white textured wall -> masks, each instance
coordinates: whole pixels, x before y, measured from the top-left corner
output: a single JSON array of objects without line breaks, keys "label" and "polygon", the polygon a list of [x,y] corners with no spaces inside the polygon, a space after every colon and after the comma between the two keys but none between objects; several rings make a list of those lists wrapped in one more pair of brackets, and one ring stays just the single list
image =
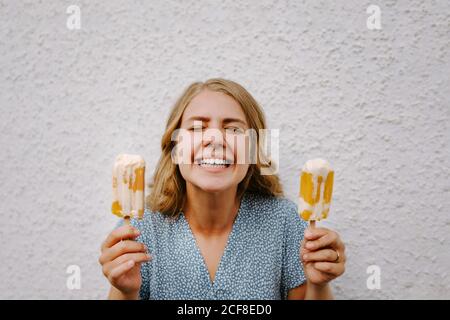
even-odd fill
[{"label": "white textured wall", "polygon": [[[331,218],[326,224],[340,232],[347,245],[348,263],[346,275],[333,283],[337,298],[450,298],[450,250],[449,74],[450,5],[448,1],[244,1],[144,1],[32,1],[0,0],[0,174],[2,185],[0,192],[0,298],[104,298],[108,287],[97,262],[100,243],[116,221],[110,213],[111,165],[117,153],[141,153],[149,163],[148,178],[159,154],[159,141],[169,108],[185,87],[193,81],[219,76],[236,80],[245,86],[264,107],[270,127],[281,129],[280,173],[289,199],[297,198],[299,169],[307,159],[319,156],[327,158],[334,165],[336,172]],[[70,291],[66,287],[66,267],[79,264],[82,274],[82,289]],[[66,9],[71,3],[81,7],[81,30],[66,29]],[[371,4],[380,5],[382,30],[368,30],[366,8]],[[381,268],[381,290],[368,290],[366,268],[373,263]]]}]

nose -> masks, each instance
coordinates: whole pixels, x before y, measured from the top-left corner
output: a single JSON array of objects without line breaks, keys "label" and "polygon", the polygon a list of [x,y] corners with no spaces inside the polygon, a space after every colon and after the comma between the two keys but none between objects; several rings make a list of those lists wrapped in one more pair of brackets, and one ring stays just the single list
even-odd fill
[{"label": "nose", "polygon": [[202,144],[203,148],[211,148],[214,152],[214,150],[218,150],[222,151],[224,147],[224,135],[221,130],[214,128],[208,128],[203,134]]},{"label": "nose", "polygon": [[205,147],[209,146],[216,147],[223,147],[224,144],[223,137],[222,133],[217,133],[211,134],[205,133],[203,136],[203,146]]}]

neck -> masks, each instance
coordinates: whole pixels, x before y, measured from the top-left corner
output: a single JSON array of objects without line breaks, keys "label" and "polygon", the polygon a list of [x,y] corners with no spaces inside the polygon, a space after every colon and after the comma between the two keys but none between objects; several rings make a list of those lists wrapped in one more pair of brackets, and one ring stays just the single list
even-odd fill
[{"label": "neck", "polygon": [[187,183],[186,190],[187,199],[184,211],[185,217],[189,222],[192,229],[206,235],[221,234],[232,228],[234,221],[237,216],[240,203],[240,199],[237,198],[237,187],[216,193],[206,192],[196,187],[189,183]]}]

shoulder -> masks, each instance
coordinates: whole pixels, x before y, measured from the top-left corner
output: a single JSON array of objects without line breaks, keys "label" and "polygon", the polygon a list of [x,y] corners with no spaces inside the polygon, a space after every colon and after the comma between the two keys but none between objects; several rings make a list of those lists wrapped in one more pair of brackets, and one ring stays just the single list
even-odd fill
[{"label": "shoulder", "polygon": [[256,225],[260,228],[267,227],[272,231],[276,230],[285,237],[292,237],[297,236],[302,237],[303,233],[307,226],[307,223],[302,219],[298,213],[297,204],[293,201],[284,197],[275,197],[251,193],[245,195],[245,204],[248,209],[252,224]]},{"label": "shoulder", "polygon": [[269,196],[260,194],[250,193],[246,193],[245,198],[247,203],[246,204],[250,211],[256,211],[265,215],[274,216],[284,219],[289,216],[297,215],[297,205],[291,200],[287,198],[283,197],[279,197]]},{"label": "shoulder", "polygon": [[148,209],[145,209],[142,219],[132,219],[131,222],[132,226],[136,227],[141,233],[141,238],[150,238],[156,235],[154,233],[163,233],[170,229],[177,220],[178,219],[171,218],[159,212],[155,212]]},{"label": "shoulder", "polygon": [[145,224],[162,224],[173,223],[175,220],[164,214],[156,211],[150,211],[152,210],[146,208],[144,212],[144,216],[143,217],[140,221]]}]

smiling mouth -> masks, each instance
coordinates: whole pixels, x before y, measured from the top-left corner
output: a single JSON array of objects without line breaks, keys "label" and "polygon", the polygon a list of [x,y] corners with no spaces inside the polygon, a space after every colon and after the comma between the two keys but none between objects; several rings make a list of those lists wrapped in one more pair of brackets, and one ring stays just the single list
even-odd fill
[{"label": "smiling mouth", "polygon": [[195,164],[203,168],[227,168],[231,166],[232,162],[233,161],[221,159],[198,159],[194,161]]}]

